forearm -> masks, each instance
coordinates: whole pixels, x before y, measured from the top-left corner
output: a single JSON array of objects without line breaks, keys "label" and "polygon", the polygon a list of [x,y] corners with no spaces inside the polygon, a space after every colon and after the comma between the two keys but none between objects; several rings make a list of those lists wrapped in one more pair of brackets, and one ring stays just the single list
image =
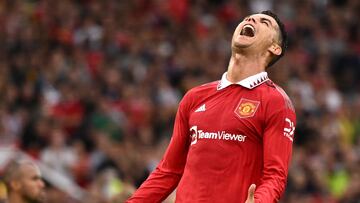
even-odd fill
[{"label": "forearm", "polygon": [[156,203],[161,202],[175,189],[178,184],[182,174],[178,174],[169,172],[162,171],[158,166],[155,171],[154,170],[145,182],[144,182],[131,198],[127,200],[127,203],[135,203],[139,202],[144,203]]},{"label": "forearm", "polygon": [[286,178],[283,178],[277,177],[275,178],[265,178],[263,182],[259,185],[255,193],[255,202],[258,203],[269,203],[278,202],[284,191],[286,183]]}]

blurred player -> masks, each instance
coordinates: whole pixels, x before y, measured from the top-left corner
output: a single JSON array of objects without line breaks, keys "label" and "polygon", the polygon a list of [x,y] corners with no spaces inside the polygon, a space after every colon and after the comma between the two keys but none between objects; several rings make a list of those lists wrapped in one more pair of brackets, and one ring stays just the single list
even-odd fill
[{"label": "blurred player", "polygon": [[18,161],[11,161],[5,170],[4,176],[4,180],[7,187],[8,195],[8,203],[39,203],[44,202],[45,198],[44,185],[39,168],[33,162],[26,160],[22,160]]},{"label": "blurred player", "polygon": [[162,202],[177,186],[176,197],[176,202],[204,202],[245,203],[260,202],[265,203],[276,202],[280,199],[285,187],[288,171],[288,165],[291,157],[296,118],[293,106],[285,92],[268,78],[266,69],[273,64],[284,54],[286,46],[286,33],[283,25],[275,14],[267,11],[261,13],[248,16],[238,25],[233,35],[231,46],[232,52],[227,72],[223,74],[222,79],[217,81],[193,88],[184,97],[180,103],[176,118],[172,139],[162,160],[156,169],[127,202]]}]

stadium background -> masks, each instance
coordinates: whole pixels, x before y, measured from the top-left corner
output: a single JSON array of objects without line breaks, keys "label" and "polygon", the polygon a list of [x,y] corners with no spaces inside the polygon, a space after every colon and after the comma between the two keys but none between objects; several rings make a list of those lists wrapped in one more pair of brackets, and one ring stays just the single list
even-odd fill
[{"label": "stadium background", "polygon": [[[360,202],[360,46],[360,0],[208,0],[103,0],[0,0],[0,147],[1,168],[12,157],[4,151],[18,149],[50,169],[49,178],[58,172],[79,187],[90,200],[59,189],[61,178],[55,181],[46,179],[48,199],[51,203],[78,202],[122,202],[147,176],[160,160],[169,140],[178,103],[184,93],[196,85],[219,79],[226,69],[230,51],[230,40],[235,27],[243,17],[251,13],[269,9],[275,11],[285,23],[290,39],[288,51],[283,59],[270,69],[271,78],[285,89],[294,102],[298,119],[292,160],[286,192],[281,202]],[[4,198],[4,186],[0,184],[0,197]]]}]

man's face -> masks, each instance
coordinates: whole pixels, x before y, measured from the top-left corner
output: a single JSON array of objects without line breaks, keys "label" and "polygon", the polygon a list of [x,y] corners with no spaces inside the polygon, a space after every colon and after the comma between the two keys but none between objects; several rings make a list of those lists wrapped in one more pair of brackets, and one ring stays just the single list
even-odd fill
[{"label": "man's face", "polygon": [[25,164],[21,166],[21,176],[19,181],[20,183],[19,193],[20,192],[22,197],[29,202],[42,202],[45,200],[44,183],[41,177],[41,174],[39,169],[35,165],[29,164]]},{"label": "man's face", "polygon": [[236,52],[247,49],[250,49],[257,53],[265,51],[274,43],[278,43],[278,37],[279,39],[278,32],[279,28],[277,23],[273,17],[263,14],[255,14],[244,18],[244,19],[237,27],[234,32],[232,40],[232,49]]}]

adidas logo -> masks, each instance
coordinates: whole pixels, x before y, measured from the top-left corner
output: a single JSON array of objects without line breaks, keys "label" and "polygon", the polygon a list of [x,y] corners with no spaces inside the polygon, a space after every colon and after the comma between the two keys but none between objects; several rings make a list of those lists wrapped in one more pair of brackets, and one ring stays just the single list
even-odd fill
[{"label": "adidas logo", "polygon": [[202,112],[206,111],[206,107],[204,103],[203,105],[201,105],[197,110],[196,108],[195,112]]}]

